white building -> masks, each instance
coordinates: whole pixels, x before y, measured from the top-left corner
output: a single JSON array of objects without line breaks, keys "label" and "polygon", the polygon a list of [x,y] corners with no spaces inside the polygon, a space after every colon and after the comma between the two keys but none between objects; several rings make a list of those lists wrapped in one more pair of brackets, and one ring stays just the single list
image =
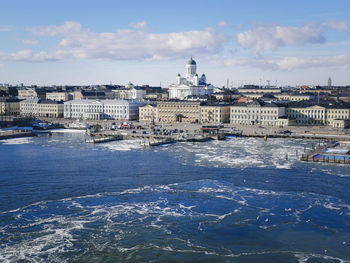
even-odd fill
[{"label": "white building", "polygon": [[47,100],[62,101],[67,101],[73,98],[73,96],[67,92],[49,92],[51,93],[46,93],[46,98]]},{"label": "white building", "polygon": [[231,106],[230,123],[235,124],[256,125],[279,126],[284,126],[285,118],[281,118],[285,116],[285,107],[278,105],[274,103],[266,103],[256,100],[251,101],[253,102],[245,103],[237,103]]},{"label": "white building", "polygon": [[134,120],[138,119],[139,113],[139,107],[145,105],[146,102],[137,101],[115,100],[72,100],[64,103],[64,118],[85,119],[97,119],[95,120],[104,119],[129,120]]},{"label": "white building", "polygon": [[193,95],[199,96],[212,94],[215,87],[210,84],[206,84],[206,77],[204,73],[200,78],[196,72],[197,70],[197,65],[195,61],[191,58],[186,65],[186,76],[182,78],[179,73],[176,78],[176,83],[169,85],[169,99],[184,99],[188,96]]},{"label": "white building", "polygon": [[38,115],[38,103],[39,99],[26,99],[22,101],[20,101],[20,115],[23,116],[29,117],[33,117]]},{"label": "white building", "polygon": [[124,99],[141,100],[145,98],[146,96],[146,90],[142,89],[141,87],[135,86],[130,82],[126,85],[125,84],[125,88],[113,90],[111,91],[114,93],[114,97],[118,99]]}]

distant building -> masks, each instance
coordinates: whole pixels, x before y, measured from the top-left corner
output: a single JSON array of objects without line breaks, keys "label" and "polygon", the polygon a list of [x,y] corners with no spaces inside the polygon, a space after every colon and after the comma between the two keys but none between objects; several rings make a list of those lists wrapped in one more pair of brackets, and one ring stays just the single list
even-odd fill
[{"label": "distant building", "polygon": [[323,102],[319,103],[313,102],[296,102],[288,104],[286,111],[286,114],[289,119],[295,120],[295,123],[301,125],[328,125],[337,128],[342,128],[346,127],[349,123],[350,111],[350,103],[339,103],[333,101],[331,102]]},{"label": "distant building", "polygon": [[199,96],[212,94],[214,90],[214,86],[206,83],[206,77],[204,73],[200,78],[197,73],[197,65],[195,61],[191,58],[186,65],[186,76],[182,78],[179,73],[176,78],[176,83],[172,84],[168,87],[169,91],[169,99],[179,99],[183,100],[188,96],[194,95]]},{"label": "distant building", "polygon": [[37,99],[35,98],[42,99],[46,99],[46,90],[41,88],[26,88],[24,89],[19,89],[18,92],[18,98],[23,99]]},{"label": "distant building", "polygon": [[141,100],[145,98],[146,96],[146,91],[145,89],[141,87],[135,86],[130,82],[123,88],[121,88],[113,90],[112,91],[115,95],[113,96],[117,99],[136,100]]},{"label": "distant building", "polygon": [[159,101],[157,105],[158,111],[158,121],[161,122],[171,123],[172,122],[183,122],[192,123],[190,122],[198,123],[200,120],[200,102],[194,101],[195,102],[185,101]]},{"label": "distant building", "polygon": [[153,104],[147,104],[149,105],[145,105],[139,108],[139,121],[146,122],[155,122],[157,119],[158,121],[158,116],[157,105]]},{"label": "distant building", "polygon": [[137,120],[139,115],[139,108],[147,103],[138,101],[116,100],[72,100],[64,103],[64,118],[85,119],[93,119],[97,120],[104,119],[127,120]]},{"label": "distant building", "polygon": [[285,126],[286,122],[284,118],[285,114],[285,106],[280,105],[275,103],[266,103],[262,101],[256,100],[246,103],[237,103],[232,105],[231,108],[230,119],[230,123],[235,124],[256,125],[279,126]]},{"label": "distant building", "polygon": [[58,118],[62,118],[64,114],[64,108],[63,101],[45,100],[39,100],[37,104],[37,117],[45,117]]},{"label": "distant building", "polygon": [[332,86],[332,80],[330,76],[328,79],[328,88],[330,89]]},{"label": "distant building", "polygon": [[73,96],[67,92],[49,92],[51,93],[46,93],[46,98],[47,100],[62,101],[67,101],[73,99]]},{"label": "distant building", "polygon": [[230,106],[228,105],[201,105],[200,108],[201,111],[200,116],[200,122],[203,124],[212,124],[229,123],[230,121]]},{"label": "distant building", "polygon": [[268,93],[273,94],[281,93],[282,91],[282,89],[280,88],[261,88],[257,86],[248,86],[246,87],[239,88],[236,90],[240,93],[246,94],[247,93],[264,94]]},{"label": "distant building", "polygon": [[20,100],[14,97],[0,97],[0,115],[12,116],[16,116],[20,115]]},{"label": "distant building", "polygon": [[37,108],[39,99],[26,99],[21,101],[20,102],[20,115],[26,117],[33,117],[37,116],[38,113]]}]

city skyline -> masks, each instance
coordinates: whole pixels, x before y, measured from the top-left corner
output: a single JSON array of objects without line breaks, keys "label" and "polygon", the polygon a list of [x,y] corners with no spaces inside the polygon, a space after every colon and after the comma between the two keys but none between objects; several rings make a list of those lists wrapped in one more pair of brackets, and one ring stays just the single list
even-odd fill
[{"label": "city skyline", "polygon": [[184,65],[191,55],[197,61],[199,74],[206,73],[209,82],[217,86],[225,86],[228,80],[235,86],[245,84],[266,84],[269,79],[271,84],[284,85],[327,85],[328,78],[332,77],[332,85],[349,85],[350,57],[350,32],[348,14],[350,3],[344,0],[334,1],[295,1],[291,3],[281,3],[277,1],[221,1],[217,4],[213,1],[172,2],[152,1],[139,1],[128,3],[117,1],[75,1],[71,3],[67,1],[54,2],[36,1],[32,3],[21,1],[5,1],[3,3],[2,21],[0,25],[0,83],[34,85],[54,85],[125,84],[130,81],[137,85],[149,84],[167,86],[175,81],[174,77],[177,73],[184,74]]}]

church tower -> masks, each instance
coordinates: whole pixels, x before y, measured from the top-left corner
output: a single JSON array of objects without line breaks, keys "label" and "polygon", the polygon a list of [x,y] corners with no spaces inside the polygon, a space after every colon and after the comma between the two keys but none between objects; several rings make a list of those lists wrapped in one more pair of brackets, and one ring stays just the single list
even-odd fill
[{"label": "church tower", "polygon": [[196,74],[196,63],[192,58],[192,56],[186,65],[186,78],[191,78],[195,76]]}]

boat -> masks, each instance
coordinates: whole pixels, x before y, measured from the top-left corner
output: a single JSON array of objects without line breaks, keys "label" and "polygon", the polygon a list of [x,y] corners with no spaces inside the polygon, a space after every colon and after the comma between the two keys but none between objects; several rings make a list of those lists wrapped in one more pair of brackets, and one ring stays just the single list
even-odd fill
[{"label": "boat", "polygon": [[49,130],[58,128],[62,128],[62,125],[48,122],[46,121],[42,121],[39,120],[35,121],[32,125],[33,129],[36,130]]}]

